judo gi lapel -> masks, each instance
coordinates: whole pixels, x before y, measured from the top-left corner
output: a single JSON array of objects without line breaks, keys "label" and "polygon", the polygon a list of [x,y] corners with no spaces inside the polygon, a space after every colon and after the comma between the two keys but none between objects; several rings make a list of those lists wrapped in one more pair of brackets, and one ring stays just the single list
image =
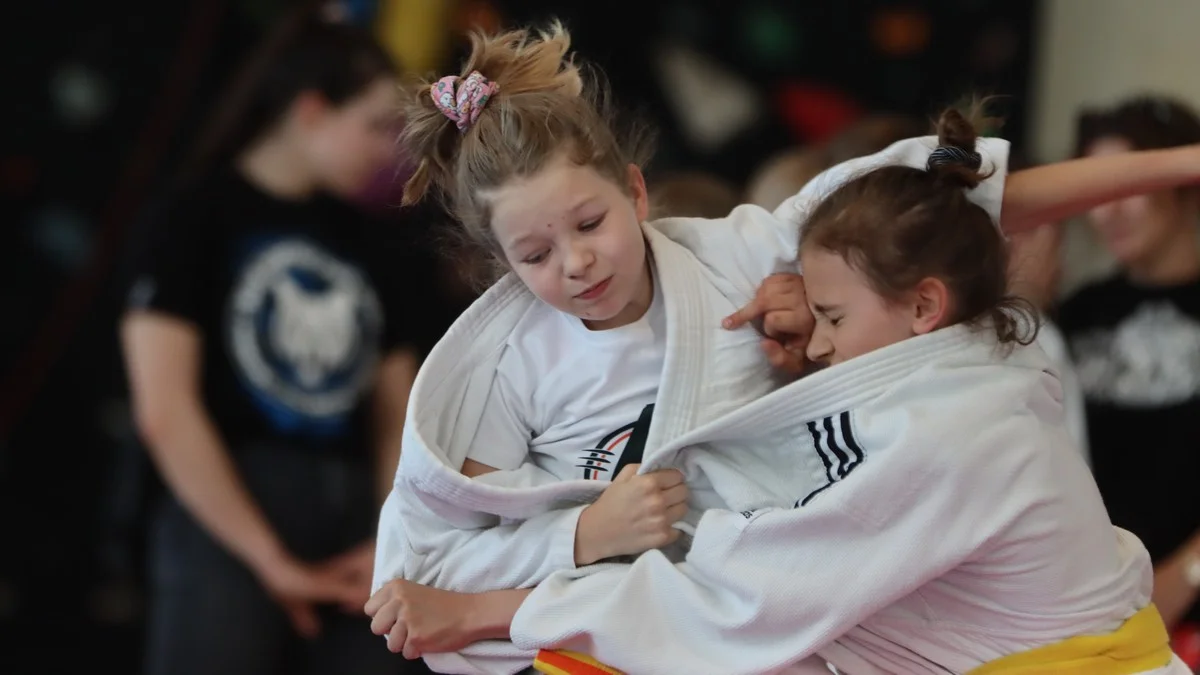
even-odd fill
[{"label": "judo gi lapel", "polygon": [[666,442],[698,427],[703,406],[703,391],[707,367],[711,363],[712,331],[719,328],[720,319],[707,304],[707,296],[702,290],[709,284],[699,262],[691,252],[651,227],[644,227],[656,270],[656,283],[660,283],[665,306],[667,333],[666,355],[653,418],[645,446],[649,454]]}]

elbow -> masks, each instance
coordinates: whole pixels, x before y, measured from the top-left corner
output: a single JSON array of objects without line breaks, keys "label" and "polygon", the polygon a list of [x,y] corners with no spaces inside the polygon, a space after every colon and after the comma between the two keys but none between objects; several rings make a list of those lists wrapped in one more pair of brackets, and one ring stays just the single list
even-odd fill
[{"label": "elbow", "polygon": [[146,397],[145,399],[135,401],[133,408],[133,420],[136,431],[142,442],[151,453],[156,453],[157,449],[167,444],[169,439],[179,433],[179,428],[188,413],[188,404],[175,397]]},{"label": "elbow", "polygon": [[151,449],[159,445],[171,426],[165,406],[151,403],[136,402],[133,408],[133,420],[135,429],[142,443]]}]

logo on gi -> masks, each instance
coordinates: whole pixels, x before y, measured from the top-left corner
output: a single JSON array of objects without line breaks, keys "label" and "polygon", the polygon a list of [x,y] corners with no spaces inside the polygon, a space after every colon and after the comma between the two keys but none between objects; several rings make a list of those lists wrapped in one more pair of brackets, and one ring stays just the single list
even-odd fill
[{"label": "logo on gi", "polygon": [[371,378],[379,357],[378,343],[382,320],[378,297],[357,269],[306,240],[282,239],[263,247],[247,263],[233,293],[229,317],[229,333],[235,365],[254,396],[278,425],[289,429],[308,423],[337,423],[352,409]]}]

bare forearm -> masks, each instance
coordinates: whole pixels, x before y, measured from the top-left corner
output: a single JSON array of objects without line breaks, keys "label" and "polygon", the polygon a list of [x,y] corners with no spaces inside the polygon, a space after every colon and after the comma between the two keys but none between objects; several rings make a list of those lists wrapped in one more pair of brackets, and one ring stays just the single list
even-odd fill
[{"label": "bare forearm", "polygon": [[1020,232],[1046,223],[1059,221],[1084,212],[1098,205],[1130,196],[1158,191],[1200,181],[1200,149],[1189,146],[1177,148],[1083,158],[1028,169],[1013,173],[1006,179],[1001,218],[1002,228],[1009,233]]},{"label": "bare forearm", "polygon": [[376,443],[375,485],[377,502],[381,506],[392,489],[400,455],[401,441],[402,434],[396,433],[390,438],[382,439]]},{"label": "bare forearm", "polygon": [[533,589],[517,589],[486,592],[474,595],[470,614],[465,618],[468,632],[472,637],[472,642],[494,639],[503,640],[510,639],[511,624],[521,605]]},{"label": "bare forearm", "polygon": [[401,445],[409,397],[418,367],[418,360],[414,352],[408,349],[399,349],[391,352],[382,362],[373,402],[373,423],[375,454],[376,498],[381,505],[391,491],[401,451]]},{"label": "bare forearm", "polygon": [[282,543],[249,493],[212,423],[204,412],[188,411],[177,415],[159,431],[147,435],[146,441],[158,469],[176,497],[204,528],[237,558],[256,571],[264,569],[286,553]]}]

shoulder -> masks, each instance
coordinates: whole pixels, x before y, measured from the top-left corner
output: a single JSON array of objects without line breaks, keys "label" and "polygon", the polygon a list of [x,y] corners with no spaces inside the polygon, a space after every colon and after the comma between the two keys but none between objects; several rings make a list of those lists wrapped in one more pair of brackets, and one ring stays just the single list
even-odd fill
[{"label": "shoulder", "polygon": [[1127,291],[1128,285],[1120,275],[1113,274],[1091,282],[1082,286],[1070,295],[1063,303],[1063,307],[1072,306],[1087,305],[1110,298],[1115,294]]},{"label": "shoulder", "polygon": [[1071,294],[1058,307],[1055,318],[1064,333],[1069,334],[1115,312],[1120,313],[1120,308],[1132,298],[1131,288],[1120,275],[1112,275],[1102,279],[1088,283]]},{"label": "shoulder", "polygon": [[[1039,349],[1019,348],[1007,355],[989,355],[988,360],[970,359],[932,364],[915,375],[906,386],[899,387],[891,393],[894,407],[913,410],[914,431],[926,439],[938,439],[918,451],[930,455],[921,461],[936,461],[951,469],[961,462],[971,465],[989,461],[995,453],[991,445],[1004,446],[1003,437],[1008,433],[1033,433],[1040,423],[1030,410],[1040,410],[1045,403],[1055,398],[1056,378],[1049,370],[1052,366],[1047,355]],[[935,417],[922,422],[919,411],[930,411]]]},{"label": "shoulder", "polygon": [[688,218],[665,218],[647,224],[647,228],[655,230],[693,254],[703,265],[740,285],[747,283],[754,289],[765,278],[774,272],[795,271],[801,221],[797,218],[782,218],[755,205],[739,205],[727,217],[716,219]]},{"label": "shoulder", "polygon": [[166,203],[178,210],[209,212],[240,208],[250,194],[249,186],[232,171],[217,171],[176,186],[168,195]]},{"label": "shoulder", "polygon": [[234,178],[223,171],[172,186],[151,203],[138,224],[141,235],[157,238],[211,238],[224,231],[224,226],[240,213],[244,199]]}]

